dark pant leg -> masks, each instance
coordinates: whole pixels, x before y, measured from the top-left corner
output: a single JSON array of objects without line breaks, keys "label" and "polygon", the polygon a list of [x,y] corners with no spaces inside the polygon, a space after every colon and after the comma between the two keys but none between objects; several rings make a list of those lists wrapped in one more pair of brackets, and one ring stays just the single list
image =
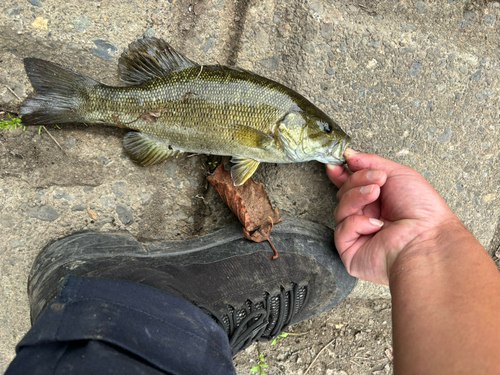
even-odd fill
[{"label": "dark pant leg", "polygon": [[23,374],[166,374],[235,374],[227,335],[214,321],[191,303],[163,291],[132,282],[97,278],[70,277],[56,299],[48,306],[16,348],[17,355],[9,366],[6,375]]}]

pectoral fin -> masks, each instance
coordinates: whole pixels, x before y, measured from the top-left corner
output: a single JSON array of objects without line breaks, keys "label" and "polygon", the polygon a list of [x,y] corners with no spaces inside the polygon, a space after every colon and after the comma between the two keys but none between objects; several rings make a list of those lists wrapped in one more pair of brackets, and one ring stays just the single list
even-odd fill
[{"label": "pectoral fin", "polygon": [[234,141],[239,143],[241,145],[252,148],[257,148],[265,150],[273,145],[274,139],[272,135],[263,132],[248,125],[240,124],[234,123],[236,124],[225,125],[226,129],[230,131],[234,137]]},{"label": "pectoral fin", "polygon": [[166,143],[160,140],[140,132],[129,132],[124,136],[123,143],[124,147],[129,154],[131,158],[143,166],[148,166],[158,164],[171,157],[178,155],[181,151],[173,149]]},{"label": "pectoral fin", "polygon": [[231,169],[231,176],[235,186],[239,186],[245,183],[245,181],[253,175],[260,163],[260,162],[252,159],[234,156],[230,161],[235,164]]}]

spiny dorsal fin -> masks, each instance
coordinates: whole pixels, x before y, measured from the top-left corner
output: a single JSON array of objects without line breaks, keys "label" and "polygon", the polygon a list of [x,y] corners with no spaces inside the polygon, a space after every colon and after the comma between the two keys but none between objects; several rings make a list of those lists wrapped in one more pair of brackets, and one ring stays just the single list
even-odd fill
[{"label": "spiny dorsal fin", "polygon": [[231,176],[235,186],[239,186],[245,183],[245,181],[253,175],[260,163],[261,162],[251,159],[242,157],[232,156],[231,162],[235,164],[231,169]]},{"label": "spiny dorsal fin", "polygon": [[171,157],[178,155],[181,151],[172,149],[166,144],[160,140],[143,133],[137,132],[129,132],[124,136],[123,143],[125,149],[130,154],[131,158],[143,166],[148,166],[161,163],[163,161]]},{"label": "spiny dorsal fin", "polygon": [[135,41],[129,45],[129,50],[124,52],[119,60],[120,79],[127,84],[138,84],[156,77],[161,77],[168,73],[181,70],[198,65],[177,52],[167,43],[161,39],[153,38],[145,38]]}]

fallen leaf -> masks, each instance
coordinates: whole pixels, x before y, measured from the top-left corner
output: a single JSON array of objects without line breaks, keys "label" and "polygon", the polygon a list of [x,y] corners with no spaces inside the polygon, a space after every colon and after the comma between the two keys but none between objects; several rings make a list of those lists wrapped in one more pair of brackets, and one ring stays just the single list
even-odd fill
[{"label": "fallen leaf", "polygon": [[223,200],[236,215],[243,226],[243,235],[248,239],[257,242],[267,240],[273,249],[274,253],[273,260],[278,257],[277,251],[269,238],[273,225],[281,221],[280,214],[278,208],[273,208],[268,196],[261,183],[256,183],[251,177],[242,185],[234,187],[230,172],[225,170],[221,163],[207,179],[210,183],[217,191]]}]

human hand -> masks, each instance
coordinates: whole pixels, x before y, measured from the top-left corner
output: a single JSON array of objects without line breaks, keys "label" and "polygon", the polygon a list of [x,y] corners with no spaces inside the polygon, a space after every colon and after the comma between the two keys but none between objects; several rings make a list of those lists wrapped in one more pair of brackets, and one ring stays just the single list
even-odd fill
[{"label": "human hand", "polygon": [[335,244],[347,271],[352,275],[362,279],[387,285],[392,265],[400,253],[434,236],[449,226],[465,228],[434,188],[415,170],[373,154],[359,153],[348,148],[344,154],[350,171],[339,165],[327,165],[327,174],[331,180],[339,189],[337,196],[339,202],[334,212],[335,227]]}]

